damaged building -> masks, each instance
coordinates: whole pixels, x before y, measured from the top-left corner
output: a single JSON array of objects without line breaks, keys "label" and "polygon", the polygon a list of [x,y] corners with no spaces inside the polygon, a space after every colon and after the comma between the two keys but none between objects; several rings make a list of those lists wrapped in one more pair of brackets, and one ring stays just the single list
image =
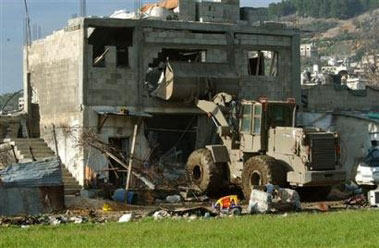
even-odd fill
[{"label": "damaged building", "polygon": [[[50,35],[44,39],[33,42],[25,51],[24,97],[26,110],[29,114],[29,130],[33,125],[40,128],[29,133],[31,137],[41,137],[51,149],[58,153],[64,165],[80,185],[84,185],[89,171],[108,177],[110,166],[106,157],[99,151],[86,147],[78,146],[81,130],[94,130],[103,141],[117,147],[125,154],[129,153],[132,143],[134,124],[138,125],[135,158],[142,163],[151,164],[159,163],[164,158],[173,163],[184,163],[192,151],[218,141],[212,121],[192,103],[197,99],[209,99],[219,92],[227,92],[246,99],[255,99],[264,96],[272,100],[286,100],[293,97],[300,103],[299,31],[272,23],[255,26],[239,18],[239,1],[225,0],[218,2],[204,2],[195,6],[193,1],[178,0],[180,11],[186,18],[175,20],[98,18],[78,18],[69,20],[68,26]],[[237,14],[232,14],[236,19],[231,19],[225,8],[230,5],[237,6]]]}]

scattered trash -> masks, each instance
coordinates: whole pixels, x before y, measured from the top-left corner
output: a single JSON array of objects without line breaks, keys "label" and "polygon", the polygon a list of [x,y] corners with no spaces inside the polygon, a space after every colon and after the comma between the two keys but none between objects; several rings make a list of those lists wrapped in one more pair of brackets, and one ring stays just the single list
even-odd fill
[{"label": "scattered trash", "polygon": [[272,211],[272,209],[279,210],[279,211],[290,210],[301,211],[301,204],[299,194],[295,190],[283,188],[278,187],[271,184],[267,184],[263,190],[259,190],[255,189],[252,190],[250,198],[247,212],[250,214],[259,213],[268,213]]},{"label": "scattered trash", "polygon": [[262,213],[260,214],[268,213],[270,210],[271,212],[272,195],[269,193],[262,191],[254,189],[253,189],[251,193],[248,207],[247,211],[249,214]]},{"label": "scattered trash", "polygon": [[279,210],[283,210],[280,208],[286,208],[285,203],[289,207],[296,211],[300,211],[302,209],[301,206],[300,197],[297,191],[291,189],[283,188],[276,188],[274,189],[273,198],[273,207]]},{"label": "scattered trash", "polygon": [[164,218],[171,217],[171,216],[167,211],[163,210],[158,210],[160,211],[156,211],[153,215],[154,220],[160,220]]},{"label": "scattered trash", "polygon": [[325,203],[320,203],[318,204],[317,205],[317,209],[322,212],[326,212],[329,211],[329,205],[328,205]]},{"label": "scattered trash", "polygon": [[204,218],[207,219],[211,218],[211,214],[208,212],[207,212],[204,214]]},{"label": "scattered trash", "polygon": [[130,222],[133,218],[133,213],[128,213],[123,215],[122,215],[119,220],[118,222],[121,223],[125,223]]},{"label": "scattered trash", "polygon": [[112,211],[112,209],[109,205],[105,203],[102,208],[103,211]]},{"label": "scattered trash", "polygon": [[166,201],[170,203],[177,203],[181,202],[181,198],[180,195],[171,195],[166,197]]},{"label": "scattered trash", "polygon": [[60,220],[56,218],[51,218],[50,221],[50,225],[57,226],[55,225],[60,225],[61,224],[61,220]]},{"label": "scattered trash", "polygon": [[70,221],[76,224],[80,224],[83,223],[83,219],[79,217],[74,217],[70,218]]},{"label": "scattered trash", "polygon": [[224,214],[237,215],[241,215],[242,211],[241,205],[240,207],[239,205],[239,201],[238,196],[234,195],[229,195],[231,196],[226,196],[221,198],[215,203],[214,208],[217,211]]},{"label": "scattered trash", "polygon": [[347,205],[351,206],[362,207],[367,206],[367,200],[364,194],[359,194],[361,195],[356,195],[349,198],[344,201],[344,204]]}]

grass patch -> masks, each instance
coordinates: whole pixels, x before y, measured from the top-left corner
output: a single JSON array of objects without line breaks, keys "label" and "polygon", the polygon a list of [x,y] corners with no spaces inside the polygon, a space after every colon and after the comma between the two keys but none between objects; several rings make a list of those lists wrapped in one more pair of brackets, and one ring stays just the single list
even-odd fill
[{"label": "grass patch", "polygon": [[379,211],[365,210],[361,211],[346,211],[321,214],[292,214],[285,217],[278,215],[263,215],[221,219],[197,220],[189,222],[185,220],[170,220],[154,221],[149,219],[138,222],[119,224],[121,223],[112,223],[101,225],[94,224],[49,226],[34,226],[26,229],[16,228],[0,228],[0,247],[137,247],[377,247],[379,223]]}]

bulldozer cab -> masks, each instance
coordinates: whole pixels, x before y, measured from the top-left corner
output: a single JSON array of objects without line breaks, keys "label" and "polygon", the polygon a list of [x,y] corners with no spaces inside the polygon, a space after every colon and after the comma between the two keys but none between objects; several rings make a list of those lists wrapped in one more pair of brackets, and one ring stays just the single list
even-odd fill
[{"label": "bulldozer cab", "polygon": [[241,138],[240,142],[241,148],[244,152],[251,153],[258,153],[265,152],[267,149],[268,132],[270,128],[283,127],[292,127],[294,124],[295,109],[296,105],[294,101],[280,102],[271,102],[264,100],[260,101],[243,101],[241,110],[240,127]]}]

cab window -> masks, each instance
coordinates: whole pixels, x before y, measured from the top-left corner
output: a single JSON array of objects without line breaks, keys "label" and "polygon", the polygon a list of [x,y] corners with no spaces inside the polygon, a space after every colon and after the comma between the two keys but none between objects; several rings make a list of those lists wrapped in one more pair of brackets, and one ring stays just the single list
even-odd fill
[{"label": "cab window", "polygon": [[251,131],[252,122],[251,118],[252,112],[252,105],[244,105],[242,111],[242,119],[241,128],[241,132],[247,132],[247,133]]},{"label": "cab window", "polygon": [[292,125],[292,119],[293,111],[292,107],[291,107],[287,105],[269,105],[268,110],[269,113],[267,123],[269,128],[270,127],[274,127],[272,128],[279,127],[291,127]]},{"label": "cab window", "polygon": [[262,106],[260,105],[254,105],[254,124],[253,133],[256,134],[260,134],[261,132],[261,120]]}]

